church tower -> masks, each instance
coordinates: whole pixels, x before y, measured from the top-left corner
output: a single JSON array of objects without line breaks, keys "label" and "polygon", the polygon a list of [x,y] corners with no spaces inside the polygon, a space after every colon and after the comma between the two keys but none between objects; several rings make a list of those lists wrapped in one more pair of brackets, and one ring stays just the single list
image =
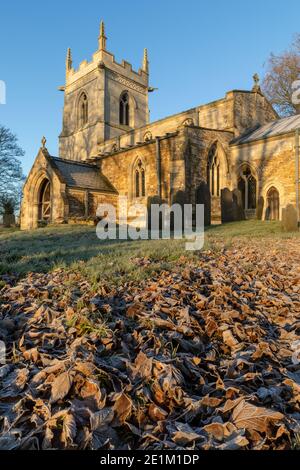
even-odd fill
[{"label": "church tower", "polygon": [[142,66],[137,72],[133,70],[131,64],[125,61],[117,63],[113,54],[107,51],[104,24],[101,20],[98,42],[98,50],[94,53],[91,62],[83,61],[77,70],[73,69],[71,50],[67,50],[66,65],[66,79],[65,86],[60,88],[64,93],[63,127],[59,139],[59,154],[61,158],[82,161],[98,154],[98,146],[105,141],[145,125],[149,122],[148,96],[149,78],[149,66],[147,50],[144,50]]}]

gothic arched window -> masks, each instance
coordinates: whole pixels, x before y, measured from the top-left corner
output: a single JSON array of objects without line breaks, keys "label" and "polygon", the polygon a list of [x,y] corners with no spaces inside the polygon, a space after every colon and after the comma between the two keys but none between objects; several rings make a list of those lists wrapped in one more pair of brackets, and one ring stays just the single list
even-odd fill
[{"label": "gothic arched window", "polygon": [[82,93],[79,99],[78,106],[78,127],[81,128],[85,126],[87,124],[88,120],[88,101],[86,93]]},{"label": "gothic arched window", "polygon": [[138,198],[139,197],[145,197],[146,195],[145,173],[145,171],[141,160],[139,159],[136,164],[134,170],[134,196]]},{"label": "gothic arched window", "polygon": [[211,196],[220,196],[220,162],[218,157],[217,146],[216,142],[211,148],[208,155],[207,170],[207,183],[210,190]]},{"label": "gothic arched window", "polygon": [[120,99],[119,108],[119,120],[120,124],[129,126],[129,99],[128,94],[129,93],[125,92],[121,95]]},{"label": "gothic arched window", "polygon": [[255,177],[249,165],[244,164],[241,169],[238,182],[238,188],[241,193],[242,197],[243,205],[245,210],[252,209],[256,209],[257,197],[257,182]]}]

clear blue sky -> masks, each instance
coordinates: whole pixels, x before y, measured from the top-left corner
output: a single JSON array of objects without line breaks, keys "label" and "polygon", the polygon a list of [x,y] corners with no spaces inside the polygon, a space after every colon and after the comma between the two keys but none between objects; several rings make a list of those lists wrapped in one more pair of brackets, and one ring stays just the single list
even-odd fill
[{"label": "clear blue sky", "polygon": [[262,73],[264,63],[271,52],[279,52],[287,47],[292,40],[295,33],[300,32],[300,0],[250,0],[245,2],[234,0],[221,1],[180,0],[87,0],[83,1],[55,0],[45,2],[32,0],[22,1],[1,1],[0,12],[1,17],[0,40],[1,47],[0,79],[7,83],[7,105],[0,105],[0,123],[7,125],[18,135],[20,143],[26,152],[23,162],[24,172],[28,172],[37,153],[42,135],[47,136],[47,147],[52,155],[58,155],[58,135],[61,129],[63,96],[56,88],[64,83],[66,49],[71,46],[75,67],[84,59],[89,60],[96,49],[100,18],[105,20],[108,50],[115,54],[117,61],[125,59],[138,68],[141,64],[144,46],[149,52],[151,85],[160,88],[150,98],[151,121],[224,96],[225,92],[233,88],[248,89],[252,86],[252,76],[254,72]]}]

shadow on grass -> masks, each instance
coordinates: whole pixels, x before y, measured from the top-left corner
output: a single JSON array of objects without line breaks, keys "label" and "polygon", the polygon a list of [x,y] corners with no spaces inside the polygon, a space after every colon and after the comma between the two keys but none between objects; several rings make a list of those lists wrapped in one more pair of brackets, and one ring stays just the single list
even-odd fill
[{"label": "shadow on grass", "polygon": [[[200,256],[195,252],[186,252],[185,247],[185,240],[108,240],[102,241],[97,238],[94,226],[59,225],[43,228],[28,232],[0,230],[0,275],[11,274],[23,276],[30,272],[47,272],[57,267],[70,268],[81,271],[96,279],[103,278],[126,277],[127,275],[137,280],[153,271],[158,270],[177,260],[183,255],[187,257]],[[206,244],[212,248],[215,242],[229,246],[235,237],[249,238],[256,237],[283,237],[279,222],[244,221],[208,227],[206,231]],[[150,263],[140,263],[139,258],[150,258]]]},{"label": "shadow on grass", "polygon": [[11,274],[23,276],[30,272],[40,272],[44,273],[59,267],[76,269],[84,272],[88,271],[97,277],[101,276],[106,277],[122,275],[131,272],[132,276],[140,274],[141,266],[146,273],[145,265],[139,266],[136,258],[150,257],[154,269],[156,263],[167,262],[184,253],[184,240],[99,240],[96,235],[94,227],[82,226],[58,226],[56,227],[48,227],[29,232],[23,232],[5,233],[3,230],[0,234],[0,275]]}]

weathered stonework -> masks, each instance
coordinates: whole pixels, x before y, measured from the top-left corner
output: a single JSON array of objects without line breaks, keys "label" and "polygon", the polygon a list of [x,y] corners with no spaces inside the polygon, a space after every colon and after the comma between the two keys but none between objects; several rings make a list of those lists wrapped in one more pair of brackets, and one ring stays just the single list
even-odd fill
[{"label": "weathered stonework", "polygon": [[[280,120],[260,90],[257,76],[252,91],[233,90],[217,101],[199,106],[149,124],[148,96],[149,86],[149,67],[146,49],[141,69],[136,73],[128,62],[117,63],[113,55],[106,50],[106,39],[102,23],[100,33],[98,51],[94,54],[91,62],[83,61],[77,70],[73,69],[70,49],[67,54],[64,99],[63,127],[59,140],[59,158],[51,157],[46,150],[44,141],[24,186],[21,216],[21,229],[35,228],[41,223],[78,222],[95,219],[98,203],[110,203],[117,206],[118,196],[127,196],[130,203],[143,203],[148,205],[152,202],[164,201],[170,204],[177,202],[197,203],[205,199],[209,216],[205,219],[214,222],[242,217],[259,217],[263,219],[280,218],[284,207],[289,204],[296,205],[295,161],[295,129],[300,126],[300,119]],[[221,191],[233,201],[231,205],[224,200],[221,205]],[[232,214],[221,213],[229,206]]]},{"label": "weathered stonework", "polygon": [[267,202],[267,195],[270,188],[274,187],[278,190],[280,197],[279,216],[281,217],[282,210],[286,205],[291,204],[296,205],[295,165],[295,137],[293,132],[289,135],[273,137],[262,140],[236,145],[231,145],[232,185],[237,187],[237,178],[241,165],[246,162],[250,165],[257,179],[258,184],[257,191],[257,198],[262,198],[264,202],[262,217],[263,221],[266,217]]},{"label": "weathered stonework", "polygon": [[[99,144],[113,137],[118,136],[132,129],[147,124],[149,120],[148,99],[148,63],[145,57],[142,68],[137,72],[133,71],[130,63],[124,61],[120,64],[116,62],[114,56],[106,50],[106,46],[101,39],[101,33],[99,39],[99,47],[90,62],[84,61],[80,64],[78,71],[73,69],[69,51],[67,56],[66,73],[66,82],[63,88],[64,95],[63,128],[59,138],[59,154],[61,158],[80,160],[85,160],[92,155],[97,154]],[[128,92],[130,109],[129,124],[120,124],[118,117],[120,96],[124,91]],[[83,124],[79,122],[78,105],[82,93],[86,94],[88,102],[88,122]]]}]

